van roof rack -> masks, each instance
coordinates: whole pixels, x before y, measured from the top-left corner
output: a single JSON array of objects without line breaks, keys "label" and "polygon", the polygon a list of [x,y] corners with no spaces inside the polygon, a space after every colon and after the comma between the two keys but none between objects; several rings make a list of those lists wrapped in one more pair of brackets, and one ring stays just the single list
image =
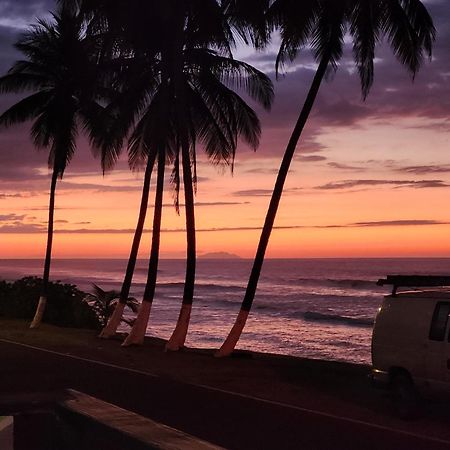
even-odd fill
[{"label": "van roof rack", "polygon": [[392,285],[392,295],[396,295],[398,287],[425,287],[450,286],[450,276],[440,276],[406,275],[389,275],[384,279],[378,279],[377,285],[381,286],[386,285]]}]

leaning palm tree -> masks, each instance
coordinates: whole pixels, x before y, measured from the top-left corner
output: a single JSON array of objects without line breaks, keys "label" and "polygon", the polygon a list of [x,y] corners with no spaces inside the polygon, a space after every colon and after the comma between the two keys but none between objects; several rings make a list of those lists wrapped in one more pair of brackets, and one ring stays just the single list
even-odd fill
[{"label": "leaning palm tree", "polygon": [[[194,56],[199,68],[197,81],[194,80],[181,97],[186,103],[180,109],[181,117],[193,118],[187,122],[191,126],[185,131],[181,130],[180,136],[183,177],[185,194],[187,245],[188,256],[182,305],[176,327],[166,346],[167,350],[177,350],[184,346],[190,319],[194,291],[195,269],[195,224],[193,191],[189,188],[192,179],[189,155],[195,156],[195,137],[197,136],[202,140],[206,139],[205,148],[210,158],[217,163],[223,161],[232,165],[237,146],[237,140],[239,136],[254,148],[258,145],[260,130],[259,120],[256,115],[237,93],[225,85],[228,81],[233,86],[243,85],[249,95],[259,102],[266,108],[270,107],[273,92],[270,80],[260,72],[244,63],[200,49]],[[194,170],[194,183],[196,178]]]},{"label": "leaning palm tree", "polygon": [[[109,106],[109,109],[115,111],[112,115],[117,117],[110,124],[108,134],[97,139],[95,143],[100,150],[103,169],[110,169],[118,159],[125,139],[130,129],[135,126],[135,132],[143,128],[142,122],[135,125],[141,113],[144,104],[147,97],[153,95],[155,76],[146,74],[138,80],[125,69],[126,75],[124,80],[119,81],[119,91]],[[111,316],[99,336],[103,338],[110,338],[115,334],[121,321],[130,291],[147,213],[152,172],[154,167],[157,152],[151,151],[149,147],[145,147],[147,150],[146,157],[131,163],[131,168],[135,170],[140,169],[145,158],[145,169],[138,219],[134,234],[127,265],[121,289],[118,303]],[[129,150],[135,149],[142,145],[146,145],[142,140],[134,136],[130,137]],[[113,64],[113,72],[118,69],[123,70],[124,63]],[[129,84],[131,80],[132,86],[124,89],[124,82]]]},{"label": "leaning palm tree", "polygon": [[155,290],[158,270],[160,242],[161,224],[163,204],[164,178],[165,170],[165,152],[161,150],[158,153],[157,180],[156,187],[154,213],[152,231],[152,239],[149,263],[147,275],[147,279],[144,292],[143,300],[140,306],[138,315],[129,334],[122,345],[125,346],[143,343],[153,301]]},{"label": "leaning palm tree", "polygon": [[81,123],[91,137],[98,133],[99,120],[102,109],[96,101],[97,97],[96,88],[99,78],[99,70],[92,57],[95,53],[96,41],[85,36],[85,24],[82,18],[73,14],[67,8],[61,8],[53,17],[52,23],[41,20],[27,32],[16,44],[16,48],[25,55],[26,59],[17,61],[4,77],[0,77],[0,92],[5,93],[31,91],[32,93],[11,107],[0,116],[0,125],[6,127],[34,119],[31,132],[36,147],[49,149],[48,165],[52,172],[50,191],[48,230],[42,287],[38,304],[31,328],[38,327],[44,314],[47,298],[52,248],[55,195],[57,180],[62,177],[76,149],[76,137]]},{"label": "leaning palm tree", "polygon": [[125,273],[120,292],[118,303],[98,337],[105,338],[109,338],[115,334],[122,319],[127,300],[129,296],[133,277],[138,255],[141,240],[144,230],[144,226],[148,207],[148,203],[150,190],[151,176],[154,165],[154,159],[149,157],[146,165],[142,190],[141,199],[137,223],[134,234],[129,256]]},{"label": "leaning palm tree", "polygon": [[431,57],[432,46],[435,36],[435,29],[431,18],[422,2],[417,0],[308,0],[301,2],[294,0],[275,0],[268,13],[268,17],[273,26],[278,27],[281,34],[281,44],[276,63],[277,72],[280,65],[287,59],[294,60],[300,48],[309,44],[319,65],[283,157],[266,217],[246,291],[238,317],[227,338],[218,352],[216,356],[226,356],[232,353],[246,323],[254,298],[267,247],[285,182],[294,153],[304,127],[311,111],[322,81],[329,69],[336,70],[343,53],[344,39],[348,31],[353,41],[353,54],[360,77],[363,97],[366,97],[373,82],[375,49],[382,37],[386,37],[396,57],[414,76],[420,68],[425,53]]}]

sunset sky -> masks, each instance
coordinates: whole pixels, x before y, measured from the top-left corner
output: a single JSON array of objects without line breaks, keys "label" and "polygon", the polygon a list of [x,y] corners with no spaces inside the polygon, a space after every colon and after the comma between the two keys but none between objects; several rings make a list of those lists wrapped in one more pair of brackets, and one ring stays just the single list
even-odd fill
[{"label": "sunset sky", "polygon": [[[450,209],[448,205],[450,189],[450,3],[446,0],[427,0],[426,4],[434,19],[438,34],[432,62],[426,62],[414,81],[384,45],[378,48],[375,69],[375,83],[367,100],[363,103],[349,45],[337,74],[323,85],[289,176],[268,251],[268,257],[341,257],[450,256]],[[316,67],[310,55],[306,50],[275,84],[275,103],[271,113],[261,112],[263,133],[260,146],[256,153],[243,145],[239,148],[233,177],[227,168],[214,168],[204,158],[199,161],[197,203],[198,253],[231,252],[243,257],[253,257],[281,158]],[[99,161],[93,158],[86,140],[80,136],[77,153],[57,189],[54,257],[127,257],[137,219],[143,173],[130,173],[124,156],[115,170],[102,177]],[[33,148],[27,125],[0,131],[0,258],[40,258],[44,255],[50,173],[47,167],[47,153]],[[45,16],[55,5],[49,0],[0,0],[0,70],[3,74],[19,56],[12,46],[18,35],[37,16]],[[168,171],[161,249],[163,257],[182,257],[185,252],[184,217],[175,213]],[[275,44],[263,54],[238,48],[235,56],[253,64],[274,78]],[[19,98],[4,95],[0,100],[1,112]],[[150,235],[147,231],[140,257],[148,255]],[[151,227],[152,209],[148,210],[147,228]]]}]

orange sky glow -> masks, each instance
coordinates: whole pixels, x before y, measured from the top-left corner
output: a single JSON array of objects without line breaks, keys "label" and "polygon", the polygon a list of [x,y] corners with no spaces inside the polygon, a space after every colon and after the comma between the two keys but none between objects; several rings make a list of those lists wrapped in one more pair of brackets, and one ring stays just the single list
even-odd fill
[{"label": "orange sky glow", "polygon": [[[450,257],[450,211],[447,200],[450,192],[450,104],[449,5],[439,0],[430,4],[430,10],[436,19],[438,37],[433,61],[424,64],[414,83],[385,47],[378,52],[375,67],[375,84],[366,102],[362,102],[358,79],[349,52],[335,76],[323,85],[301,141],[288,178],[267,254],[271,258],[352,257]],[[274,78],[276,98],[272,113],[260,112],[263,130],[259,149],[255,152],[243,146],[239,147],[233,177],[228,168],[215,168],[201,157],[198,164],[198,182],[196,215],[198,255],[213,252],[229,252],[248,259],[254,256],[279,164],[314,71],[310,56],[306,55],[304,65],[301,59],[277,82]],[[92,157],[85,138],[79,138],[77,154],[57,188],[53,254],[55,258],[127,258],[138,213],[143,173],[130,173],[124,155],[116,169],[102,177],[99,162]],[[0,132],[0,258],[44,258],[48,197],[50,181],[45,152],[36,152],[29,138],[29,125]],[[176,215],[173,205],[173,190],[167,168],[162,229],[161,256],[167,258],[183,258],[185,253],[184,215]],[[274,47],[261,56],[240,48],[237,54],[273,76]],[[153,208],[151,200],[140,257],[147,258],[149,254]],[[2,105],[12,104],[13,98],[5,98]]]},{"label": "orange sky glow", "polygon": [[[321,161],[303,161],[299,157],[292,167],[268,251],[268,257],[285,258],[310,257],[347,257],[450,256],[449,226],[450,212],[444,205],[448,187],[417,188],[406,185],[389,184],[398,166],[416,166],[440,160],[444,164],[449,136],[438,131],[410,130],[411,118],[395,125],[371,123],[359,124],[357,129],[324,129],[318,139],[326,149],[321,152],[326,158],[355,168],[344,174]],[[72,174],[69,168],[57,194],[56,230],[54,241],[54,257],[59,258],[86,257],[123,258],[128,254],[139,203],[141,174],[132,174],[124,170],[114,171],[102,178],[99,174]],[[244,157],[237,160],[234,176],[201,162],[198,169],[200,178],[197,195],[198,254],[222,251],[253,258],[269,199],[268,194],[273,186],[279,161],[275,158],[259,158],[257,153],[244,149]],[[3,258],[39,258],[44,254],[47,191],[25,193],[23,198],[3,198],[2,211],[26,216],[23,232],[0,233],[0,242]],[[183,257],[185,242],[183,212],[179,217],[171,205],[174,196],[169,183],[165,193],[165,208],[163,220],[162,255],[166,257]],[[330,183],[341,183],[353,178],[381,181],[379,185],[365,185],[326,189]],[[151,233],[149,229],[142,243],[140,257],[145,258],[149,250]],[[151,228],[152,207],[147,215],[147,229]],[[405,180],[413,182],[423,178],[411,175]],[[432,144],[427,156],[419,150],[428,146]],[[122,186],[135,186],[135,190],[121,191]],[[33,232],[26,232],[26,224],[32,226]],[[35,233],[36,224],[43,229]],[[102,191],[101,185],[108,186],[108,190]],[[381,151],[379,135],[383,137]],[[440,179],[449,180],[440,174]]]}]

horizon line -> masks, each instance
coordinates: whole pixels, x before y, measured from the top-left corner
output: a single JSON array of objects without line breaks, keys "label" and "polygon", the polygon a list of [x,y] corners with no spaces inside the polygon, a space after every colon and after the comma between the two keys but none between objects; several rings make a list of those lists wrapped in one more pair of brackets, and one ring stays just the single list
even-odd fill
[{"label": "horizon line", "polygon": [[[266,257],[265,260],[314,260],[337,259],[352,259],[356,260],[367,259],[450,259],[450,255],[445,256],[320,256],[298,257]],[[52,259],[52,261],[65,260],[128,260],[128,257],[57,257]],[[218,260],[222,261],[233,260],[233,261],[240,260],[248,261],[249,260],[254,260],[254,257],[227,257],[223,258],[217,257],[218,258],[197,256],[197,260],[201,259],[206,260]],[[45,257],[31,257],[15,258],[1,257],[0,261],[10,261],[33,260],[43,260]],[[185,257],[165,257],[161,256],[159,260],[185,260]],[[137,260],[148,261],[148,258],[137,258]]]}]

